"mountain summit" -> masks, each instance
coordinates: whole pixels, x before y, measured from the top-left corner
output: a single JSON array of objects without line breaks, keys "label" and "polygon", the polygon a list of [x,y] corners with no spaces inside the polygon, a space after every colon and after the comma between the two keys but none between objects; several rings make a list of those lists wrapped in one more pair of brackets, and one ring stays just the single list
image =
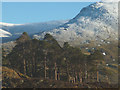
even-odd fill
[{"label": "mountain summit", "polygon": [[[76,40],[78,44],[90,41],[94,41],[98,42],[102,40],[102,41],[106,40],[110,41],[113,40],[117,40],[118,22],[118,3],[116,2],[96,2],[82,9],[78,15],[63,25],[62,25],[55,29],[51,31],[42,33],[39,37],[39,38],[43,38],[43,36],[47,33],[49,33],[54,36],[57,40],[61,42],[61,41],[68,42],[72,42],[76,43]],[[36,38],[38,38],[37,36]]]}]

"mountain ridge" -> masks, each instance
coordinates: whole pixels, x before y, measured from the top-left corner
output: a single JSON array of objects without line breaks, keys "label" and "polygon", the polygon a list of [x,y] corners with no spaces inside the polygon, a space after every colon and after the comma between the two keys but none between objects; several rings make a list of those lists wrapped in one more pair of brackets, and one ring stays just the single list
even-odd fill
[{"label": "mountain ridge", "polygon": [[20,24],[16,24],[6,23],[0,22],[0,33],[1,33],[0,37],[3,37],[3,40],[5,37],[5,40],[9,40],[7,39],[13,40],[17,38],[21,35],[22,35],[23,32],[27,32],[29,35],[33,35],[33,34],[48,30],[50,30],[57,27],[58,26],[63,24],[67,22],[69,20],[60,20],[56,21],[50,21],[46,22],[34,23],[30,23]]},{"label": "mountain ridge", "polygon": [[93,41],[100,42],[106,40],[110,41],[114,40],[118,40],[117,34],[118,34],[118,3],[112,2],[98,2],[91,4],[88,6],[83,8],[78,15],[63,25],[62,25],[57,28],[47,32],[45,32],[39,35],[34,35],[36,39],[37,37],[39,39],[43,38],[46,33],[50,33],[53,36],[60,42],[71,42],[75,43],[76,42],[80,42],[83,43],[89,41]]}]

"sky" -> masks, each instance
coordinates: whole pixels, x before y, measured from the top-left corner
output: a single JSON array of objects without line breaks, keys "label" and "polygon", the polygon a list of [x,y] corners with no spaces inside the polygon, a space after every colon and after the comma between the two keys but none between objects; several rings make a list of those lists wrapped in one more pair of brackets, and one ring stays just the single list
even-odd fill
[{"label": "sky", "polygon": [[55,20],[65,20],[73,18],[79,13],[82,8],[87,6],[92,3],[94,2],[3,2],[2,5],[2,22],[7,23],[21,24],[26,23],[30,23],[43,22]]}]

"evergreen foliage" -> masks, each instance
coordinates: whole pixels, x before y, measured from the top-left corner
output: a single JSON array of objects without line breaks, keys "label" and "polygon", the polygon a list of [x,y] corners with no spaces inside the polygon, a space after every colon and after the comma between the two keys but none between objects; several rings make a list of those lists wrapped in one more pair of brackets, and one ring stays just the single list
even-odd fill
[{"label": "evergreen foliage", "polygon": [[[67,82],[81,82],[79,83],[85,82],[89,80],[91,80],[90,77],[91,76],[94,78],[96,78],[96,72],[99,73],[96,71],[101,71],[104,70],[97,67],[102,63],[100,62],[104,62],[103,56],[101,52],[99,50],[95,50],[95,51],[90,54],[92,55],[86,55],[81,52],[80,48],[70,46],[68,42],[65,42],[62,48],[55,39],[50,34],[46,34],[43,40],[32,39],[31,40],[25,31],[22,36],[18,39],[17,40],[17,45],[13,48],[12,52],[7,55],[7,57],[4,57],[3,55],[4,61],[9,61],[9,64],[4,64],[5,66],[10,67],[17,71],[18,71],[23,74],[33,78],[39,78],[52,79],[59,80]],[[3,49],[3,53],[4,55],[4,51]],[[10,66],[7,66],[8,65]]]}]

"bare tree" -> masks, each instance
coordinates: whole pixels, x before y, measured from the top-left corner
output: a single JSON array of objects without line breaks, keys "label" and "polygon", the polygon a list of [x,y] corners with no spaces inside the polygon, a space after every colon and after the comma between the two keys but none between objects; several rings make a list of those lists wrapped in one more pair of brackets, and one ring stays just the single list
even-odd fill
[{"label": "bare tree", "polygon": [[47,64],[47,57],[46,59],[47,54],[47,50],[42,51],[45,53],[44,62],[44,77],[46,80],[47,74],[47,67],[46,62]]}]

